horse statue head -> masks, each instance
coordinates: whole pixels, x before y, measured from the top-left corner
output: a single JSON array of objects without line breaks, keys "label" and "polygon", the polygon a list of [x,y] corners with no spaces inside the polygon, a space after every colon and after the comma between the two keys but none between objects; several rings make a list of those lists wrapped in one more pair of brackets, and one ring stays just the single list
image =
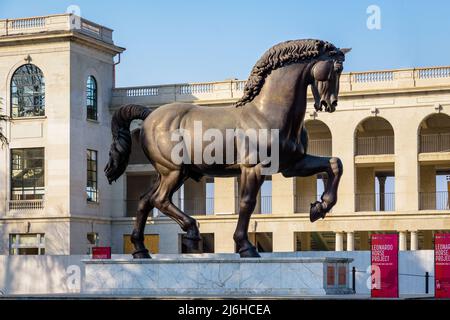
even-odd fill
[{"label": "horse statue head", "polygon": [[340,49],[331,51],[321,59],[315,63],[311,70],[311,88],[314,99],[314,106],[317,111],[323,111],[323,107],[328,112],[334,112],[337,106],[338,100],[340,75],[341,75],[343,68],[343,63],[345,59],[345,54],[349,52],[351,49]]},{"label": "horse statue head", "polygon": [[305,85],[311,85],[314,101],[314,106],[317,111],[322,111],[325,106],[325,111],[334,112],[337,105],[339,89],[339,81],[343,68],[343,63],[345,60],[345,55],[352,49],[339,49],[329,42],[321,40],[311,39],[300,39],[282,42],[268,49],[257,62],[252,70],[245,86],[242,98],[236,102],[235,106],[240,107],[250,102],[259,95],[267,79],[272,72],[276,70],[292,64],[301,64],[310,71],[305,79],[298,79],[301,81],[306,81]]}]

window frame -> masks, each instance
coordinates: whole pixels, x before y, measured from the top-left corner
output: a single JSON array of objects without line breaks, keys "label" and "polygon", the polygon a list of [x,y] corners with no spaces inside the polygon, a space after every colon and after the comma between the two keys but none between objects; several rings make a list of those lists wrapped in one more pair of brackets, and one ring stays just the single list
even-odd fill
[{"label": "window frame", "polygon": [[[26,63],[17,68],[12,75],[10,82],[10,110],[11,118],[16,119],[23,119],[35,117],[45,117],[45,78],[44,74],[40,68],[34,64],[30,63]],[[27,84],[18,85],[18,77],[25,78],[26,74],[20,74],[21,71],[28,67],[32,68],[31,79],[26,80]],[[24,113],[26,109],[24,106],[23,101],[27,98],[32,99],[33,103],[30,109],[33,109],[32,114],[26,115],[20,113]],[[34,91],[34,90],[38,84],[40,91]],[[34,81],[32,77],[39,77],[38,81]],[[35,102],[39,100],[39,104]],[[21,87],[21,90],[17,89]],[[22,101],[22,106],[20,102],[20,101]]]},{"label": "window frame", "polygon": [[92,121],[98,121],[98,84],[96,79],[93,75],[89,75],[87,78],[86,83],[86,93],[85,97],[86,109],[86,119]]},{"label": "window frame", "polygon": [[[86,156],[86,165],[87,163],[86,172],[87,176],[86,185],[86,199],[88,203],[99,203],[98,194],[98,151],[91,149],[87,149]],[[94,170],[91,169],[92,162],[94,165]],[[92,155],[95,155],[95,159],[92,159]],[[90,176],[90,173],[94,175]],[[91,177],[95,177],[92,180]]]},{"label": "window frame", "polygon": [[[45,172],[45,147],[38,147],[36,148],[10,148],[10,168],[9,172],[10,176],[9,183],[10,181],[10,191],[9,195],[11,200],[17,201],[34,200],[43,200],[45,196],[46,181]],[[33,189],[32,187],[33,193],[28,193],[35,196],[30,198],[26,198],[27,195],[23,175],[21,181],[21,193],[14,192],[15,183],[16,179],[13,178],[13,170],[37,170],[35,169],[40,168],[43,182],[43,186],[37,186],[36,182],[40,180],[40,178],[34,178]],[[42,157],[28,158],[25,157],[25,151],[29,151],[32,150],[42,150]],[[25,162],[30,161],[32,162],[37,160],[42,160],[42,166],[40,167],[26,167]],[[16,163],[13,153],[21,150],[23,158],[19,159],[19,163]],[[35,192],[40,189],[43,190],[42,194]],[[21,199],[17,199],[16,195],[20,195]]]},{"label": "window frame", "polygon": [[[37,255],[45,255],[45,233],[12,233],[10,234],[9,235],[9,255],[24,255],[19,253],[20,248],[21,249],[37,249],[38,251]],[[31,236],[29,235],[33,235],[35,236],[37,241],[36,242],[34,246],[33,245],[21,244],[20,241],[20,237],[23,236]],[[14,242],[13,238],[15,238]]]}]

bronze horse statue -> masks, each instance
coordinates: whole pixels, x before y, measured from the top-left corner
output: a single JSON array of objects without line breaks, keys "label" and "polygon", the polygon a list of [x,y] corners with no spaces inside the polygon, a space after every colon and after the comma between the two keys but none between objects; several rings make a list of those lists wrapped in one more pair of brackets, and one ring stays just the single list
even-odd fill
[{"label": "bronze horse statue", "polygon": [[261,161],[251,164],[236,161],[235,163],[175,163],[170,156],[176,143],[171,138],[171,133],[175,130],[193,131],[195,121],[201,121],[203,128],[213,128],[223,131],[227,129],[277,129],[279,133],[279,163],[277,171],[286,177],[303,177],[321,173],[327,173],[326,186],[320,201],[311,204],[310,213],[311,223],[324,217],[336,203],[338,186],[343,169],[340,159],[335,157],[320,157],[307,154],[308,138],[304,123],[304,119],[307,105],[307,89],[310,84],[314,99],[314,107],[318,111],[334,112],[338,102],[339,82],[346,53],[351,49],[339,49],[329,42],[311,39],[282,42],[272,47],[261,57],[253,68],[244,89],[242,98],[233,106],[219,107],[207,107],[184,103],[173,103],[162,106],[154,110],[138,105],[126,105],[117,110],[112,117],[112,134],[113,140],[105,173],[110,184],[120,177],[126,169],[131,151],[131,136],[129,128],[131,121],[137,119],[144,120],[140,132],[140,142],[146,156],[158,173],[158,178],[151,189],[141,197],[138,207],[136,220],[131,240],[135,247],[134,258],[151,258],[144,244],[144,230],[149,212],[155,207],[178,223],[185,233],[183,242],[194,253],[201,239],[196,220],[182,212],[172,201],[172,196],[188,178],[198,180],[203,176],[240,177],[239,216],[236,230],[233,237],[240,257],[260,257],[256,249],[248,239],[248,230],[250,218],[255,206],[258,193],[264,179],[263,168],[268,165]]}]

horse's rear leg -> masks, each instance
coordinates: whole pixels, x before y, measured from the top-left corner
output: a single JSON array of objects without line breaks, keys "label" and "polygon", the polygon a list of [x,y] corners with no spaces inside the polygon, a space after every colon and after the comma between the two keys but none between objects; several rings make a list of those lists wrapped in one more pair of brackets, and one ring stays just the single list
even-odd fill
[{"label": "horse's rear leg", "polygon": [[186,232],[186,234],[183,238],[183,242],[186,246],[189,252],[199,252],[199,244],[201,239],[199,230],[195,219],[187,215],[174,205],[172,201],[173,193],[180,188],[185,179],[185,177],[178,171],[171,171],[161,176],[161,181],[159,187],[153,195],[153,203],[156,208],[179,224],[182,230]]},{"label": "horse's rear leg", "polygon": [[343,172],[343,168],[342,163],[339,158],[333,157],[321,157],[309,155],[306,155],[291,168],[282,171],[282,174],[286,177],[300,176],[303,177],[310,176],[319,173],[325,172],[328,177],[325,189],[321,197],[321,201],[317,201],[311,204],[310,217],[312,223],[320,218],[324,218],[325,216],[337,202],[337,193],[339,182]]},{"label": "horse's rear leg", "polygon": [[135,247],[135,251],[133,253],[133,258],[137,259],[142,258],[150,258],[149,253],[144,244],[144,232],[146,224],[147,219],[149,214],[154,208],[152,200],[153,195],[157,189],[160,181],[159,175],[157,181],[153,185],[150,191],[142,196],[139,202],[138,207],[134,228],[131,237],[131,241]]}]

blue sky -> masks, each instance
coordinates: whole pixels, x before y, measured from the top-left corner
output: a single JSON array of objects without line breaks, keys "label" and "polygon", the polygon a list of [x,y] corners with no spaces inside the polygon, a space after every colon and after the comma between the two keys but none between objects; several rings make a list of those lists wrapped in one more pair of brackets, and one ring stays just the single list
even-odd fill
[{"label": "blue sky", "polygon": [[[122,1],[82,0],[78,1],[52,0],[0,0],[0,18],[8,18],[63,13],[69,5],[79,5],[82,17],[115,29],[114,37],[116,44],[127,48],[118,70],[117,85],[124,86],[219,80],[233,78],[246,79],[253,64],[265,50],[280,41],[303,38],[318,38],[330,41],[340,47],[352,47],[354,51],[348,56],[345,66],[345,71],[354,71],[439,65],[450,65],[449,17],[450,2],[443,0],[418,1],[394,0],[323,1],[257,0],[198,1],[190,0],[141,1],[133,0]],[[369,30],[366,26],[368,15],[365,10],[371,3],[381,8],[381,30]]]}]

